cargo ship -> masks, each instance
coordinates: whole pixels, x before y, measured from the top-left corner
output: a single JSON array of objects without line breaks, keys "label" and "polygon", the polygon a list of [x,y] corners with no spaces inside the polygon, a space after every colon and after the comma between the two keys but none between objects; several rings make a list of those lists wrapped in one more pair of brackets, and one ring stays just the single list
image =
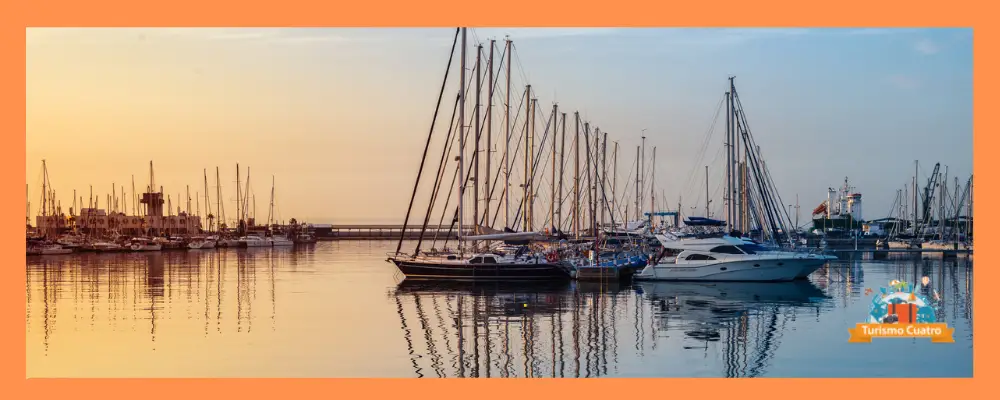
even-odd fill
[{"label": "cargo ship", "polygon": [[829,188],[827,199],[813,210],[813,230],[825,233],[848,232],[862,229],[864,222],[862,218],[862,195],[853,187],[849,185],[849,179],[845,177],[843,186],[839,189]]}]

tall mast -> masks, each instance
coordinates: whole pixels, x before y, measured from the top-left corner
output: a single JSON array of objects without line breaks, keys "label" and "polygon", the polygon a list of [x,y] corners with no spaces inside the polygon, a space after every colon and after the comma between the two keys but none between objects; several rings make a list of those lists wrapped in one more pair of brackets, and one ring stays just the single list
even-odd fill
[{"label": "tall mast", "polygon": [[750,230],[750,223],[751,225],[749,210],[749,203],[748,199],[749,193],[748,183],[749,175],[747,163],[747,157],[746,150],[748,150],[747,144],[743,146],[745,151],[741,155],[742,161],[740,162],[741,174],[741,205],[742,211],[741,226],[742,230],[746,231]]},{"label": "tall mast", "polygon": [[556,226],[561,230],[563,228],[561,224],[563,220],[562,203],[564,188],[565,149],[566,141],[566,112],[562,113],[561,130],[561,147],[559,153],[559,176],[558,189],[557,216]]},{"label": "tall mast", "polygon": [[524,135],[524,152],[523,157],[524,161],[522,193],[523,191],[522,206],[523,226],[522,230],[526,232],[529,231],[529,210],[530,188],[529,184],[530,168],[530,156],[531,152],[530,135],[531,109],[531,103],[530,96],[531,84],[525,86],[524,103],[525,108]]},{"label": "tall mast", "polygon": [[795,207],[796,211],[796,215],[794,231],[797,231],[799,227],[799,197],[797,193],[796,195],[796,203]]},{"label": "tall mast", "polygon": [[554,103],[551,117],[553,125],[552,133],[553,133],[552,147],[551,160],[552,158],[551,185],[551,190],[550,223],[550,227],[555,228],[557,224],[556,221],[556,210],[559,200],[556,196],[557,174],[557,142],[556,138],[558,135],[558,105]]},{"label": "tall mast", "polygon": [[460,66],[459,113],[459,124],[460,128],[459,133],[460,148],[459,153],[459,175],[457,181],[459,186],[458,201],[458,219],[457,223],[458,229],[459,250],[461,255],[463,246],[461,241],[463,236],[463,214],[464,182],[465,176],[464,172],[465,132],[465,83],[467,35],[467,29],[463,27],[461,30],[462,36]]},{"label": "tall mast", "polygon": [[131,178],[132,186],[133,199],[132,206],[132,213],[133,215],[137,215],[136,210],[136,204],[138,201],[139,195],[136,191],[135,186],[134,175],[132,175],[132,180]]},{"label": "tall mast", "polygon": [[917,178],[919,174],[919,163],[918,159],[915,163],[915,172],[912,183],[913,191],[913,222],[914,220],[913,229],[914,234],[916,237],[918,230],[917,226],[918,224],[918,219],[917,215],[918,211],[917,188]]},{"label": "tall mast", "polygon": [[[481,89],[482,84],[481,63],[482,45],[477,45],[476,50],[476,61],[475,65],[476,77],[476,96],[474,114],[474,135],[475,139],[474,143],[473,162],[474,160],[473,171],[473,183],[472,187],[473,209],[473,234],[479,234],[479,196],[476,195],[478,191],[480,166],[479,161],[480,145],[480,127]],[[472,246],[475,247],[475,241]]]},{"label": "tall mast", "polygon": [[640,146],[637,146],[636,153],[636,162],[635,195],[635,221],[641,221],[640,208],[640,162],[641,158],[640,151],[641,150]]},{"label": "tall mast", "polygon": [[[204,199],[206,206],[206,212],[208,216],[212,216],[211,208],[210,203],[210,198],[208,190],[207,169],[203,169],[204,181]],[[206,229],[211,230],[211,221],[206,225]],[[209,218],[211,220],[215,218]]]},{"label": "tall mast", "polygon": [[530,145],[530,168],[528,169],[530,178],[528,179],[529,185],[528,206],[527,208],[528,212],[527,216],[528,228],[529,231],[535,231],[534,222],[535,218],[534,209],[536,193],[536,188],[534,180],[535,154],[535,139],[537,132],[536,128],[537,98],[532,98],[530,105],[531,112],[530,117],[531,124]]},{"label": "tall mast", "polygon": [[[247,173],[246,184],[244,188],[244,197],[243,220],[247,220],[251,218],[255,219],[255,213],[256,209],[255,204],[255,197],[252,197],[250,191],[251,186],[250,179],[250,168],[248,165],[247,169]],[[248,206],[252,206],[252,209],[248,210]]]},{"label": "tall mast", "polygon": [[[733,216],[731,204],[733,200],[731,195],[732,191],[731,187],[733,174],[732,169],[733,162],[732,155],[733,142],[732,141],[733,135],[732,124],[733,110],[730,91],[725,91],[726,109],[726,137],[725,141],[726,161],[726,188],[724,197],[724,201],[726,208],[726,223],[727,231],[732,231],[732,226]],[[730,78],[730,85],[732,85],[732,78]]]},{"label": "tall mast", "polygon": [[599,128],[595,127],[593,147],[589,153],[593,159],[594,172],[591,186],[592,190],[591,213],[591,231],[593,235],[597,236],[598,220],[597,212],[599,205],[598,188],[600,184],[600,156],[599,152],[600,146],[600,132]]},{"label": "tall mast", "polygon": [[587,183],[586,187],[587,199],[587,211],[584,215],[585,218],[589,218],[587,224],[588,228],[592,224],[591,219],[592,221],[593,202],[591,186],[593,185],[593,181],[591,171],[591,160],[589,126],[589,122],[585,122],[583,131],[584,135],[584,140],[583,144],[586,151],[584,156],[586,163],[586,175]]},{"label": "tall mast", "polygon": [[972,233],[972,229],[971,225],[973,221],[972,219],[973,209],[973,176],[970,175],[968,186],[968,199],[966,216],[965,233],[965,242],[971,242],[969,237]]},{"label": "tall mast", "polygon": [[268,214],[268,227],[269,229],[272,225],[272,221],[274,205],[274,177],[272,174],[272,186],[270,198],[270,202]]},{"label": "tall mast", "polygon": [[47,169],[44,158],[42,161],[43,171],[43,177],[42,200],[42,215],[43,217],[48,215],[49,202],[48,193],[49,189],[47,179]]},{"label": "tall mast", "polygon": [[705,166],[705,180],[706,184],[705,188],[706,192],[706,204],[705,202],[706,209],[706,213],[705,218],[710,218],[710,208],[709,203],[710,205],[709,194],[709,183],[708,166]]},{"label": "tall mast", "polygon": [[504,201],[505,213],[504,226],[513,229],[510,225],[510,166],[511,160],[509,156],[511,135],[510,106],[511,84],[510,75],[511,77],[511,41],[507,37],[505,46],[506,80],[505,122],[505,138],[504,161],[505,180]]},{"label": "tall mast", "polygon": [[579,207],[580,203],[580,141],[580,120],[579,113],[577,110],[574,114],[575,127],[574,150],[574,167],[573,198],[574,198],[572,207],[573,217],[573,228],[576,239],[579,239],[580,223]]},{"label": "tall mast", "polygon": [[[641,137],[641,155],[640,159],[641,167],[641,185],[645,186],[646,181],[645,180],[645,143],[646,138],[644,134]],[[640,207],[637,207],[637,212],[638,220],[641,220],[642,215]],[[643,196],[641,192],[639,192],[640,199],[636,206],[640,205],[642,200],[643,200]]]},{"label": "tall mast", "polygon": [[601,227],[607,226],[607,212],[605,212],[608,201],[608,195],[605,189],[608,185],[608,133],[604,131],[604,136],[601,142],[601,207]]},{"label": "tall mast", "polygon": [[191,213],[191,204],[190,189],[189,185],[186,185],[186,212],[189,216]]},{"label": "tall mast", "polygon": [[238,233],[242,233],[241,229],[243,220],[243,214],[241,186],[239,168],[238,162],[236,166],[237,178],[237,186],[236,190],[237,194],[237,203],[236,218],[237,216],[236,226]]},{"label": "tall mast", "polygon": [[483,195],[485,215],[486,215],[485,221],[489,223],[489,217],[491,210],[490,177],[492,173],[491,167],[492,151],[492,114],[494,87],[494,63],[493,63],[495,44],[495,40],[490,40],[490,50],[488,62],[488,84],[489,82],[486,115],[487,136],[486,140],[485,159],[486,163],[485,168],[485,182],[483,186],[484,195]]},{"label": "tall mast", "polygon": [[221,205],[222,190],[220,182],[219,168],[217,165],[216,170],[217,174],[216,175],[217,196],[216,207],[216,218],[215,222],[216,232],[220,231],[220,227],[225,224],[224,216]]},{"label": "tall mast", "polygon": [[[656,210],[655,205],[655,166],[656,152],[656,148],[654,145],[653,149],[651,166],[650,193],[650,212],[653,213]],[[651,213],[650,219],[652,222],[652,215]]]},{"label": "tall mast", "polygon": [[612,198],[611,203],[612,213],[612,221],[614,224],[614,213],[618,211],[616,205],[617,207],[617,165],[618,143],[616,140],[614,143],[613,155],[613,159],[612,184]]}]

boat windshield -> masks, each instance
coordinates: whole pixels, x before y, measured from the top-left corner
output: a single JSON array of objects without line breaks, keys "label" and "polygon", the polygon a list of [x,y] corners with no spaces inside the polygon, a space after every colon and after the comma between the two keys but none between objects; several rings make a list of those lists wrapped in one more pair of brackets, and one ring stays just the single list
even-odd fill
[{"label": "boat windshield", "polygon": [[748,254],[754,254],[758,252],[766,252],[770,250],[762,246],[754,244],[744,244],[736,246],[743,251]]}]

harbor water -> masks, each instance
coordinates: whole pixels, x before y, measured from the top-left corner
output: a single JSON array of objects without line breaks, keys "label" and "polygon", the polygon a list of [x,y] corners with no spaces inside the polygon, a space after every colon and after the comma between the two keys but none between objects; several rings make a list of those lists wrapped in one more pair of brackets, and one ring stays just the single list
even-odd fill
[{"label": "harbor water", "polygon": [[[27,377],[750,377],[972,377],[972,257],[963,255],[951,259],[915,254],[847,254],[800,283],[698,283],[573,282],[542,284],[455,284],[405,282],[384,254],[395,250],[396,242],[342,241],[287,248],[223,249],[134,253],[28,256],[26,263]],[[876,338],[870,343],[848,343],[848,329],[866,320],[872,294],[893,280],[919,282],[925,275],[939,296],[937,320],[954,329],[954,343],[936,343],[920,338]]]}]

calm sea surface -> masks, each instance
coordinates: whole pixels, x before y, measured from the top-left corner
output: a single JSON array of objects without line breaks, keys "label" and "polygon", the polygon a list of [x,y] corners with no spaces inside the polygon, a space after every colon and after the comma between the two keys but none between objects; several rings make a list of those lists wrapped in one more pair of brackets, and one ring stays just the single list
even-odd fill
[{"label": "calm sea surface", "polygon": [[[729,284],[719,285],[662,283],[503,285],[403,284],[394,266],[384,261],[395,242],[323,242],[304,248],[182,251],[145,254],[91,254],[27,258],[26,281],[27,376],[32,377],[761,377],[972,377],[972,258],[945,259],[896,255],[874,260],[870,254],[836,262],[813,274],[809,282],[780,284]],[[865,320],[871,300],[865,289],[877,290],[893,279],[915,282],[927,275],[941,299],[937,319],[954,328],[955,344],[934,344],[928,339],[878,339],[868,344],[848,344],[848,329]]]}]

